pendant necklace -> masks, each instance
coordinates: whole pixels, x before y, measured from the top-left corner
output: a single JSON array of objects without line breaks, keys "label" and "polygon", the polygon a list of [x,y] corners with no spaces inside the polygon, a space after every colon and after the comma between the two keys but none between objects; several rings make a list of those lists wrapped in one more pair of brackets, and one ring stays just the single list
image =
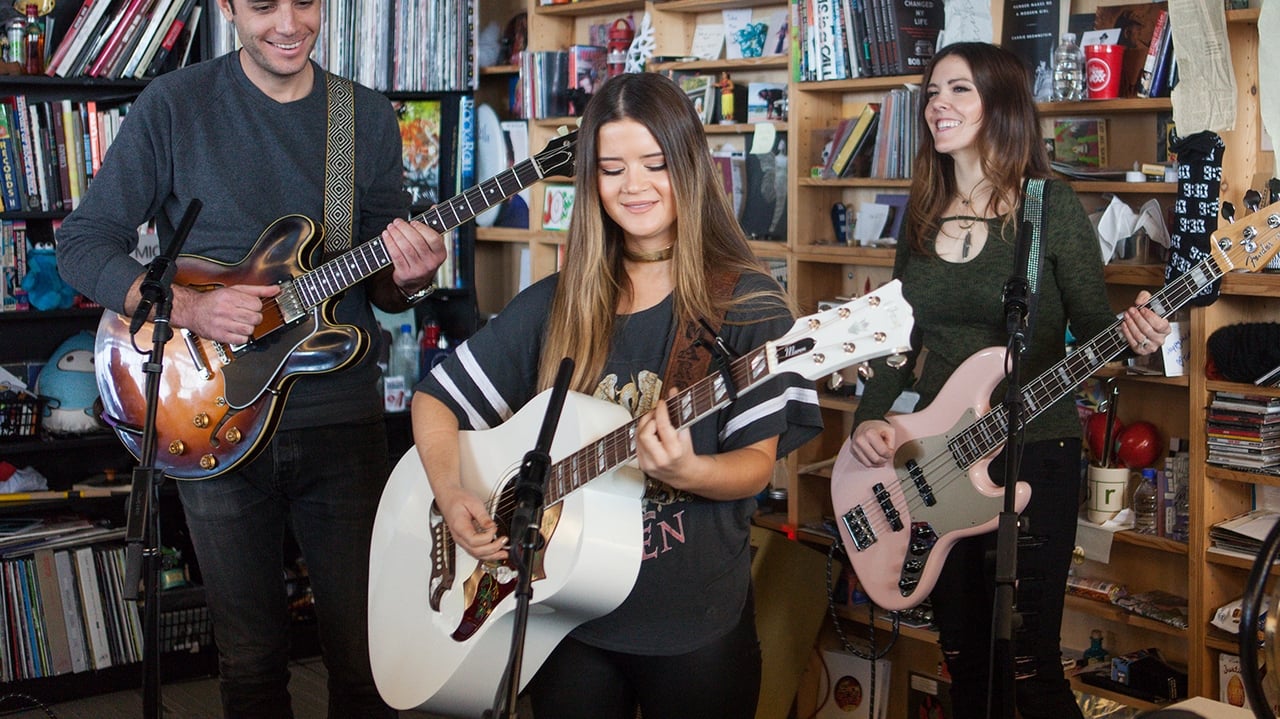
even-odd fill
[{"label": "pendant necklace", "polygon": [[[964,215],[947,216],[940,219],[940,224],[955,220],[960,230],[965,231],[962,239],[961,254],[962,259],[968,258],[972,243],[972,236],[971,229],[975,223],[983,219],[972,214]],[[983,182],[979,182],[967,197],[960,197],[957,192],[957,200],[971,213],[973,212],[972,201],[973,195]]]},{"label": "pendant necklace", "polygon": [[972,237],[971,228],[979,221],[985,219],[972,215],[954,215],[940,218],[940,225],[953,221],[957,223],[958,228],[965,232],[961,241],[961,259],[967,259],[972,245]]}]

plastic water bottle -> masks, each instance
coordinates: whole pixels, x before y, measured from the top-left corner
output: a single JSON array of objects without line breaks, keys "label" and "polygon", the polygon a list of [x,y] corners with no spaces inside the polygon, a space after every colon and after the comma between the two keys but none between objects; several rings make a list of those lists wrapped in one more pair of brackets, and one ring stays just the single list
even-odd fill
[{"label": "plastic water bottle", "polygon": [[385,408],[390,411],[402,411],[407,409],[407,401],[418,378],[418,366],[419,348],[410,324],[404,323],[401,327],[392,345],[389,362],[388,373],[385,383]]},{"label": "plastic water bottle", "polygon": [[1143,534],[1156,534],[1157,493],[1156,472],[1153,468],[1142,469],[1142,480],[1134,492],[1132,500],[1132,506],[1135,519],[1134,531]]},{"label": "plastic water bottle", "polygon": [[1079,101],[1084,99],[1084,59],[1083,52],[1077,43],[1075,33],[1064,33],[1054,53],[1053,101]]},{"label": "plastic water bottle", "polygon": [[419,372],[421,377],[425,377],[444,357],[447,353],[447,340],[443,337],[440,326],[436,320],[430,319],[423,324],[420,339]]}]

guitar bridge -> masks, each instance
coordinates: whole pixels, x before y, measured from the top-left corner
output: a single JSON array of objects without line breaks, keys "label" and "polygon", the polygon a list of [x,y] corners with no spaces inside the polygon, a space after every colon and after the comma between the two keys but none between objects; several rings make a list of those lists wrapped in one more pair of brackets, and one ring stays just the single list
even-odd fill
[{"label": "guitar bridge", "polygon": [[301,319],[307,315],[308,311],[299,297],[292,280],[286,280],[279,283],[280,293],[275,297],[276,304],[282,320],[285,324],[291,324]]},{"label": "guitar bridge", "polygon": [[429,603],[432,610],[439,613],[443,594],[452,587],[455,577],[455,556],[456,548],[452,540],[446,523],[434,500],[431,506],[428,519],[432,540],[431,555],[432,569],[429,581]]},{"label": "guitar bridge", "polygon": [[843,514],[841,519],[857,551],[864,551],[878,540],[869,523],[863,509],[859,506]]}]

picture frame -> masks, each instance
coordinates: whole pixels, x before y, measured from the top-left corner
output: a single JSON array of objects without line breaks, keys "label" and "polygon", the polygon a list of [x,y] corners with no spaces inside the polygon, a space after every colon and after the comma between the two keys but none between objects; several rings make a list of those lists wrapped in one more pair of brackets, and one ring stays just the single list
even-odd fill
[{"label": "picture frame", "polygon": [[563,183],[550,183],[545,186],[542,223],[542,230],[567,231],[570,225],[575,195],[575,190],[573,184]]}]

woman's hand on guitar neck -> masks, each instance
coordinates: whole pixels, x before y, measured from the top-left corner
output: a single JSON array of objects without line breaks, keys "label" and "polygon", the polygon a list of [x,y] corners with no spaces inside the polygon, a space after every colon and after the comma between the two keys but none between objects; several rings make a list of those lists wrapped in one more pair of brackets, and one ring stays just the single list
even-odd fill
[{"label": "woman's hand on guitar neck", "polygon": [[277,295],[281,289],[274,285],[235,285],[208,291],[200,291],[174,284],[173,289],[173,304],[170,322],[176,327],[188,329],[204,339],[231,344],[243,344],[248,342],[263,319],[263,301]]},{"label": "woman's hand on guitar neck", "polygon": [[884,420],[868,420],[859,424],[851,437],[850,448],[853,455],[862,465],[869,467],[879,467],[892,459],[896,445],[895,428]]}]

